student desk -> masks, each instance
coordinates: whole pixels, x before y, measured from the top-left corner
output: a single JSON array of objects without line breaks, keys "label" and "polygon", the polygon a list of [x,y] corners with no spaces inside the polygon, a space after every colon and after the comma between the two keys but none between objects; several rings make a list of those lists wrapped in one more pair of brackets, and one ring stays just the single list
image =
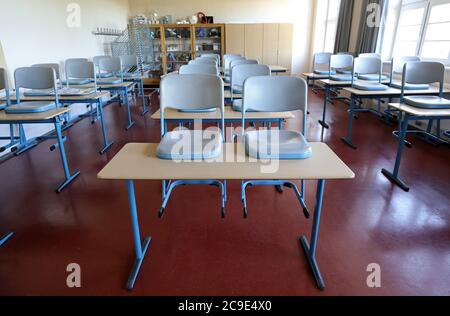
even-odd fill
[{"label": "student desk", "polygon": [[[359,99],[361,101],[365,99],[377,99],[380,103],[380,99],[389,98],[387,99],[397,98],[401,97],[401,89],[392,88],[382,91],[366,91],[348,87],[343,89],[350,94],[350,108],[348,112],[348,125],[347,136],[342,138],[342,140],[345,144],[354,149],[358,149],[356,145],[352,143],[353,118],[355,113],[362,112],[371,112],[380,115],[380,111],[376,111],[371,109],[366,109],[356,108],[356,103]],[[439,95],[439,89],[436,87],[431,87],[426,90],[405,90],[405,95]],[[444,90],[444,93],[449,93],[450,90]]]},{"label": "student desk", "polygon": [[[423,131],[408,131],[408,127],[409,121],[420,120],[433,120],[450,119],[450,109],[426,109],[414,107],[406,104],[389,103],[389,106],[400,111],[400,118],[399,117],[400,124],[399,145],[395,164],[393,172],[390,172],[385,169],[382,170],[382,174],[388,178],[392,182],[407,192],[409,191],[409,187],[399,177],[399,171],[404,147],[407,134],[421,132]],[[432,134],[428,136],[435,137]]]},{"label": "student desk", "polygon": [[309,159],[301,160],[280,160],[278,170],[273,173],[262,173],[260,169],[268,163],[249,160],[244,151],[236,149],[244,147],[233,144],[224,144],[222,160],[208,161],[198,161],[178,163],[170,160],[161,160],[156,157],[156,151],[158,144],[131,144],[125,146],[98,175],[98,179],[111,180],[124,180],[127,184],[136,259],[127,283],[127,288],[131,290],[134,286],[140,269],[152,238],[147,236],[142,242],[139,226],[134,185],[134,180],[150,180],[159,181],[167,179],[180,180],[204,180],[211,179],[242,180],[246,179],[263,180],[283,179],[288,180],[319,180],[316,198],[316,202],[310,245],[305,235],[298,239],[304,250],[318,287],[323,290],[325,285],[316,260],[316,251],[324,191],[325,180],[352,179],[356,176],[325,143],[312,143],[313,156]]},{"label": "student desk", "polygon": [[[319,79],[319,83],[323,85],[324,95],[323,111],[322,120],[319,120],[319,124],[324,128],[328,130],[329,126],[326,122],[326,118],[327,104],[333,100],[337,100],[341,99],[348,100],[348,98],[344,97],[337,97],[331,98],[329,93],[333,90],[339,90],[353,86],[351,81],[337,81],[329,79]],[[388,84],[390,80],[386,80],[381,83]],[[367,82],[362,80],[357,80],[361,82]]]},{"label": "student desk", "polygon": [[317,90],[316,87],[316,81],[319,80],[324,79],[328,79],[329,77],[329,75],[322,75],[314,73],[302,73],[302,75],[305,79],[307,81],[307,85],[309,88],[311,81],[312,83],[312,90],[315,94]]},{"label": "student desk", "polygon": [[269,67],[272,73],[274,74],[287,73],[288,71],[289,70],[285,67],[276,65],[269,65]]},{"label": "student desk", "polygon": [[63,191],[80,173],[79,171],[71,174],[66,156],[64,144],[65,140],[63,138],[61,125],[62,119],[60,118],[71,110],[67,108],[57,108],[41,113],[19,114],[8,114],[4,111],[0,111],[0,124],[47,124],[51,123],[54,124],[56,132],[56,137],[58,141],[57,147],[59,150],[62,162],[65,178],[64,182],[55,190],[59,193]]},{"label": "student desk", "polygon": [[146,76],[142,75],[141,76],[129,77],[124,77],[124,81],[127,82],[132,82],[137,85],[138,85],[141,96],[142,107],[143,109],[141,114],[144,116],[145,115],[149,112],[145,99],[144,79],[147,78]]},{"label": "student desk", "polygon": [[[220,111],[199,113],[187,113],[171,109],[167,109],[164,116],[166,124],[165,129],[167,132],[167,124],[170,123],[180,124],[191,123],[200,120],[204,123],[215,123],[220,122],[221,118]],[[246,112],[246,121],[253,123],[277,123],[279,128],[281,129],[283,120],[292,119],[296,116],[291,112]],[[242,123],[242,113],[233,110],[231,106],[226,106],[224,114],[225,118],[225,123]],[[156,121],[161,119],[161,112],[159,110],[150,117]]]},{"label": "student desk", "polygon": [[[116,84],[97,84],[97,89],[101,91],[106,91],[121,94],[123,97],[127,108],[128,120],[128,125],[125,130],[131,129],[135,123],[132,119],[131,111],[130,107],[130,103],[128,99],[128,94],[133,87],[134,87],[135,83],[130,81],[129,82],[125,82]],[[94,83],[83,85],[69,85],[73,88],[85,89],[90,88],[94,88]]]},{"label": "student desk", "polygon": [[[105,152],[109,150],[113,143],[112,141],[108,141],[107,136],[107,130],[106,125],[104,120],[103,107],[103,97],[107,96],[107,92],[98,92],[96,93],[77,96],[68,96],[60,95],[59,98],[60,104],[97,104],[98,113],[100,117],[101,126],[102,130],[103,143],[103,147],[100,151],[100,154],[104,154]],[[21,101],[54,101],[54,96],[21,96]],[[11,102],[16,102],[16,97],[15,95],[11,97]],[[30,148],[27,145],[26,148],[21,150],[21,153]]]}]

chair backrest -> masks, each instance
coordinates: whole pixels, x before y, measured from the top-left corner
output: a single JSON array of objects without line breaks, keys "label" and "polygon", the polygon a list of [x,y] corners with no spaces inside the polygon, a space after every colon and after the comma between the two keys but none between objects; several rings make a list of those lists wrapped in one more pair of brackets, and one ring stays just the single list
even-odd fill
[{"label": "chair backrest", "polygon": [[20,103],[20,88],[31,89],[52,89],[55,93],[55,101],[58,106],[58,91],[57,86],[56,73],[54,69],[49,67],[23,67],[15,70],[14,77],[15,86],[16,92],[17,103]]},{"label": "chair backrest", "polygon": [[246,59],[242,57],[237,55],[231,55],[224,59],[224,71],[226,72],[231,70],[231,62],[234,60],[244,60]]},{"label": "chair backrest", "polygon": [[402,83],[402,94],[401,99],[403,99],[405,87],[406,84],[428,84],[439,83],[440,96],[443,97],[444,82],[445,72],[445,65],[439,62],[425,61],[421,61],[419,62],[409,62],[404,64]]},{"label": "chair backrest", "polygon": [[246,111],[273,112],[298,111],[299,110],[303,113],[302,128],[303,135],[306,135],[307,103],[307,97],[308,93],[306,81],[302,78],[287,76],[260,76],[258,77],[252,77],[247,79],[244,84],[244,91],[242,111],[242,126],[245,127],[245,115]]},{"label": "chair backrest", "polygon": [[357,57],[366,58],[376,58],[381,59],[381,54],[375,53],[362,53]]},{"label": "chair backrest", "polygon": [[392,60],[392,74],[401,74],[403,73],[404,65],[409,62],[417,62],[421,61],[420,57],[414,56],[406,56],[402,57],[394,58]]},{"label": "chair backrest", "polygon": [[198,57],[205,58],[215,59],[216,60],[218,65],[220,65],[220,55],[216,54],[202,54]]},{"label": "chair backrest", "polygon": [[248,78],[256,76],[270,76],[271,72],[270,68],[266,65],[254,64],[241,64],[233,67],[231,75],[231,86],[233,91],[236,86],[244,86],[244,83]]},{"label": "chair backrest", "polygon": [[102,55],[100,56],[94,56],[92,60],[93,60],[95,66],[98,67],[99,67],[100,63],[100,61],[101,59],[110,57],[111,56]]},{"label": "chair backrest", "polygon": [[222,117],[222,129],[224,132],[224,84],[222,80],[219,76],[211,75],[175,75],[173,76],[167,76],[162,79],[160,87],[160,93],[161,97],[160,101],[161,115],[161,134],[164,135],[165,133],[164,115],[167,108],[171,108],[177,110],[204,110],[214,108],[220,109]]},{"label": "chair backrest", "polygon": [[87,58],[69,58],[68,60],[67,58],[65,62],[72,61],[89,61],[89,59]]},{"label": "chair backrest", "polygon": [[323,52],[319,53],[315,53],[313,56],[313,71],[318,70],[316,67],[316,66],[321,65],[326,65],[328,69],[330,61],[330,59],[333,54],[331,53],[326,52]]},{"label": "chair backrest", "polygon": [[101,58],[99,61],[99,65],[98,67],[100,72],[111,73],[118,74],[122,72],[122,65],[121,58],[119,57],[112,57],[110,56],[105,58]]},{"label": "chair backrest", "polygon": [[219,75],[218,70],[214,65],[202,64],[192,64],[190,65],[184,65],[180,67],[179,74],[182,75],[198,74],[215,75]]},{"label": "chair backrest", "polygon": [[223,66],[225,66],[225,63],[226,59],[231,58],[238,57],[242,58],[243,57],[239,54],[225,54],[223,57]]},{"label": "chair backrest", "polygon": [[330,56],[330,71],[334,69],[341,69],[352,68],[353,66],[353,56],[348,54],[339,54],[335,55]]},{"label": "chair backrest", "polygon": [[138,65],[138,60],[136,55],[122,55],[124,56],[120,56],[120,61],[121,59],[123,69],[127,69]]},{"label": "chair backrest", "polygon": [[189,63],[189,65],[211,65],[217,67],[218,67],[218,65],[217,60],[210,58],[205,58],[201,57],[199,58],[194,59],[196,60],[191,60]]},{"label": "chair backrest", "polygon": [[355,75],[375,74],[379,75],[379,83],[381,83],[382,79],[382,63],[381,59],[373,57],[359,57],[354,59],[353,73],[352,82],[353,83]]},{"label": "chair backrest", "polygon": [[232,70],[235,66],[243,64],[258,64],[258,62],[257,60],[239,59],[235,59],[230,62],[230,69]]},{"label": "chair backrest", "polygon": [[97,84],[95,66],[93,62],[88,61],[76,60],[72,60],[65,63],[66,71],[66,78],[67,82],[66,84],[68,88],[70,85],[70,79],[88,79],[94,81],[94,87],[97,91]]},{"label": "chair backrest", "polygon": [[43,67],[52,68],[54,69],[56,74],[56,78],[59,79],[61,78],[60,71],[60,65],[57,63],[43,63],[39,64],[35,64],[31,66],[34,67]]},{"label": "chair backrest", "polygon": [[9,82],[7,73],[6,69],[2,68],[0,68],[0,91],[3,90],[5,90],[6,105],[9,106],[10,102],[9,87]]}]

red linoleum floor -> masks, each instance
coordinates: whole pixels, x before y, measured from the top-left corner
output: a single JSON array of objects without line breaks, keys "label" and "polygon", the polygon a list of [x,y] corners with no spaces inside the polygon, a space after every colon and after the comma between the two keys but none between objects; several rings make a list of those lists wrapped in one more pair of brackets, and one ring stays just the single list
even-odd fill
[{"label": "red linoleum floor", "polygon": [[[0,165],[0,232],[13,230],[15,235],[0,251],[0,295],[250,295],[450,295],[450,149],[445,146],[437,147],[412,138],[414,148],[406,149],[400,175],[412,187],[409,194],[392,185],[380,172],[384,166],[392,170],[398,142],[391,134],[395,127],[389,126],[370,114],[362,114],[355,124],[354,142],[360,147],[356,152],[341,143],[340,137],[345,135],[347,121],[346,104],[330,105],[329,120],[331,126],[324,139],[358,175],[354,181],[331,181],[327,182],[317,257],[327,288],[322,292],[317,289],[297,238],[303,234],[310,234],[312,220],[305,219],[293,192],[287,191],[280,196],[272,187],[250,188],[249,193],[249,220],[243,220],[239,182],[230,182],[228,190],[227,219],[221,220],[218,188],[189,186],[177,189],[171,199],[164,220],[159,220],[157,216],[161,200],[161,187],[159,182],[137,182],[137,197],[142,235],[154,237],[133,293],[123,289],[133,263],[134,251],[125,183],[96,180],[96,174],[126,142],[159,142],[159,123],[139,116],[139,107],[132,110],[137,123],[131,131],[125,132],[125,109],[114,104],[105,110],[110,137],[116,142],[110,152],[103,156],[97,154],[101,141],[99,124],[92,126],[87,118],[69,130],[66,148],[72,170],[80,170],[83,174],[60,196],[53,191],[63,177],[58,154],[49,152],[49,140],[20,157],[11,159]],[[320,141],[320,130],[317,122],[321,114],[322,97],[311,94],[310,99],[309,140]],[[66,285],[66,265],[77,262],[82,267],[82,289],[69,289]],[[368,289],[366,268],[371,263],[380,263],[382,288]],[[307,198],[309,207],[313,210],[316,182],[309,182]]]}]

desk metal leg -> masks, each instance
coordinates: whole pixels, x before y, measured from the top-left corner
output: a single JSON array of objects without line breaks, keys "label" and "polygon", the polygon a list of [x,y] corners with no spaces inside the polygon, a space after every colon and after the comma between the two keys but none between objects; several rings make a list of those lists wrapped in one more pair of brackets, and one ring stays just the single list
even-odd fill
[{"label": "desk metal leg", "polygon": [[56,118],[55,123],[54,123],[58,141],[58,146],[62,162],[66,180],[58,187],[56,191],[57,193],[61,193],[74,179],[80,175],[80,172],[78,171],[71,175],[66,156],[63,137],[62,134],[61,122],[60,122],[59,118]]},{"label": "desk metal leg", "polygon": [[128,91],[126,90],[123,95],[124,97],[125,102],[127,109],[128,121],[128,125],[126,129],[127,130],[129,130],[134,126],[135,122],[133,121],[132,120],[130,104],[128,97]]},{"label": "desk metal leg", "polygon": [[317,285],[320,290],[323,290],[325,287],[324,281],[319,268],[318,264],[316,260],[316,249],[317,245],[321,214],[323,202],[323,196],[324,192],[325,180],[319,180],[316,198],[316,204],[314,216],[313,223],[311,238],[311,245],[309,245],[306,235],[299,238],[300,242],[303,248],[314,277]]},{"label": "desk metal leg", "polygon": [[394,169],[393,173],[392,173],[385,169],[382,169],[382,174],[386,177],[392,182],[397,185],[405,191],[407,192],[411,189],[398,177],[402,156],[405,144],[405,142],[408,126],[409,118],[409,114],[405,113],[399,137],[399,143],[397,155]]},{"label": "desk metal leg", "polygon": [[13,148],[14,154],[16,156],[18,156],[27,151],[33,148],[38,144],[36,140],[29,141],[26,137],[25,131],[23,127],[23,124],[19,124],[19,137],[20,141],[19,145],[15,148]]},{"label": "desk metal leg", "polygon": [[112,141],[108,141],[107,136],[107,131],[104,120],[103,103],[101,97],[98,103],[98,108],[100,119],[102,131],[103,142],[104,146],[100,153],[102,155],[110,149],[113,144],[113,142]]},{"label": "desk metal leg", "polygon": [[351,97],[350,108],[348,111],[348,127],[347,136],[342,138],[341,138],[344,143],[353,149],[357,150],[357,146],[353,144],[351,139],[352,137],[353,122],[355,109],[356,101],[355,97],[352,95]]},{"label": "desk metal leg", "polygon": [[140,84],[139,84],[141,96],[142,108],[143,108],[142,115],[143,116],[145,116],[149,111],[146,104],[145,98],[144,81],[142,80],[140,80]]},{"label": "desk metal leg", "polygon": [[126,287],[129,291],[133,289],[148,249],[152,239],[150,236],[145,238],[143,242],[141,240],[137,210],[135,194],[134,183],[131,179],[127,183],[130,212],[131,216],[133,233],[136,259],[130,275],[126,285]]},{"label": "desk metal leg", "polygon": [[0,238],[0,247],[6,243],[13,235],[13,232],[11,232],[6,235]]},{"label": "desk metal leg", "polygon": [[330,90],[329,86],[326,86],[325,89],[324,97],[323,112],[323,116],[322,120],[319,120],[319,124],[324,128],[329,130],[329,126],[326,122],[326,113],[328,101],[329,100]]}]

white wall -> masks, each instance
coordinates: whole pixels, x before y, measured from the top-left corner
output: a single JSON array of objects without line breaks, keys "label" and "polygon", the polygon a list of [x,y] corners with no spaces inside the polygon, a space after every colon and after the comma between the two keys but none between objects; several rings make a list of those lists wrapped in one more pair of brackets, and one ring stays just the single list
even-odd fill
[{"label": "white wall", "polygon": [[[0,0],[0,45],[3,49],[4,59],[0,51],[0,65],[6,66],[11,78],[15,69],[22,66],[28,66],[35,63],[52,62],[59,62],[72,57],[92,57],[103,53],[103,41],[90,33],[98,27],[120,28],[125,29],[129,14],[129,5],[128,0],[16,0]],[[81,8],[81,24],[79,28],[68,28],[66,21],[69,14],[66,10],[68,3],[78,3]],[[50,131],[52,127],[47,125],[26,125],[27,137],[34,137]],[[81,106],[73,106],[73,115],[85,112],[86,108]],[[9,127],[0,125],[0,136],[8,135]]]},{"label": "white wall", "polygon": [[214,16],[215,23],[291,23],[295,24],[294,33],[293,58],[293,73],[299,73],[310,69],[310,35],[312,31],[313,19],[313,5],[316,0],[189,0],[130,0],[130,12],[132,15],[141,14],[149,14],[153,11],[157,12],[159,16],[172,15],[174,21],[179,18],[185,18],[193,15],[200,11],[208,15]]}]

